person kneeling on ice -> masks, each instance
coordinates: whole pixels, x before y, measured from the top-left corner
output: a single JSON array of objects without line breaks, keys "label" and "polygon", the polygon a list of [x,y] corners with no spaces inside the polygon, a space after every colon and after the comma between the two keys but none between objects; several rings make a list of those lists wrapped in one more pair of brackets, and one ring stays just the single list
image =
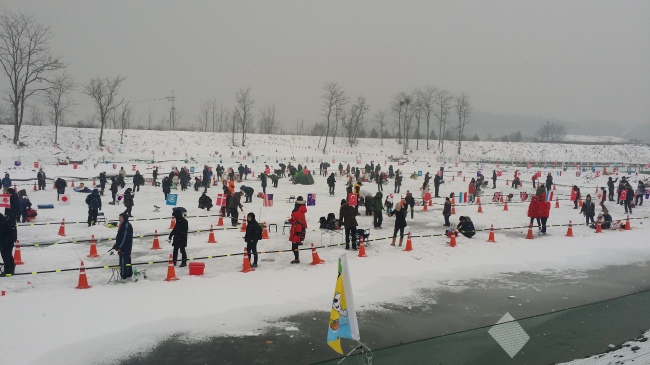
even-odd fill
[{"label": "person kneeling on ice", "polygon": [[182,255],[180,267],[186,267],[187,255],[185,249],[187,245],[188,226],[188,222],[183,215],[183,212],[179,209],[173,209],[172,215],[176,220],[175,226],[169,235],[168,240],[172,241],[173,249],[173,258],[174,266],[176,266],[178,254],[179,249]]},{"label": "person kneeling on ice", "polygon": [[207,196],[205,192],[204,191],[198,201],[198,208],[201,209],[205,209],[209,212],[213,205],[210,197]]},{"label": "person kneeling on ice", "polygon": [[250,212],[247,216],[247,224],[246,231],[244,239],[247,245],[247,251],[250,262],[252,256],[253,261],[250,267],[257,268],[258,257],[257,246],[258,241],[262,239],[262,230],[259,224],[256,220],[254,212]]},{"label": "person kneeling on ice", "polygon": [[465,216],[461,216],[460,218],[459,216],[458,231],[463,235],[468,238],[472,238],[475,234],[475,228],[470,218]]},{"label": "person kneeling on ice", "polygon": [[120,213],[119,218],[120,226],[118,230],[114,245],[112,249],[117,251],[119,256],[120,274],[121,277],[124,281],[132,276],[131,255],[133,236],[133,228],[128,220],[129,216],[125,213]]}]

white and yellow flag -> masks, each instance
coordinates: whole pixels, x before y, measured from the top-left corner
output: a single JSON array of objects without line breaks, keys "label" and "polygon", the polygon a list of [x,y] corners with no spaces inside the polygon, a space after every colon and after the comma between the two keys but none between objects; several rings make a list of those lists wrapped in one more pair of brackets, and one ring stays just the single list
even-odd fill
[{"label": "white and yellow flag", "polygon": [[338,273],[331,309],[327,339],[327,344],[340,354],[343,354],[340,342],[340,338],[344,338],[356,340],[360,340],[359,330],[357,320],[347,260],[347,256],[344,254],[339,258]]}]

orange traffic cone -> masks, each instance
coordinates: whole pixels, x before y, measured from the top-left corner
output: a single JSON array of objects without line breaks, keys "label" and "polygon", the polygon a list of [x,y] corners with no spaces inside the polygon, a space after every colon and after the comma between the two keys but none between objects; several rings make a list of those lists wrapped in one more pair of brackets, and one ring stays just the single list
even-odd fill
[{"label": "orange traffic cone", "polygon": [[556,198],[555,208],[559,208],[560,207],[559,204],[558,198]]},{"label": "orange traffic cone", "polygon": [[57,184],[53,183],[53,188],[51,189],[56,189],[56,185]]},{"label": "orange traffic cone", "polygon": [[494,230],[493,225],[491,225],[489,236],[487,242],[497,242],[495,241]]},{"label": "orange traffic cone", "polygon": [[466,180],[465,176],[463,176],[463,182],[467,181]]},{"label": "orange traffic cone", "polygon": [[94,177],[92,185],[95,186],[96,184],[96,180]]},{"label": "orange traffic cone", "polygon": [[478,206],[478,211],[476,212],[480,213],[483,213],[482,206],[479,201]]},{"label": "orange traffic cone", "polygon": [[244,219],[242,224],[240,232],[245,232],[247,227],[247,221],[248,220]]},{"label": "orange traffic cone", "polygon": [[316,265],[324,263],[325,261],[321,259],[316,251],[314,244],[314,243],[311,244],[312,250],[312,260],[311,265]]},{"label": "orange traffic cone", "polygon": [[219,218],[217,226],[222,226],[224,225],[223,220],[223,216],[221,215],[219,215]]},{"label": "orange traffic cone", "polygon": [[578,204],[579,207],[582,207],[583,203],[581,199],[579,199]]},{"label": "orange traffic cone", "polygon": [[453,175],[452,176],[452,181],[455,181],[455,179]]},{"label": "orange traffic cone", "polygon": [[409,231],[408,233],[407,240],[405,249],[403,250],[406,251],[411,251],[413,250],[412,247],[411,233]]},{"label": "orange traffic cone", "polygon": [[164,281],[173,281],[180,280],[176,277],[175,273],[175,269],[173,261],[172,254],[169,255],[168,271],[166,279]]},{"label": "orange traffic cone", "polygon": [[16,241],[14,256],[14,264],[17,265],[23,265],[21,254],[19,240]]},{"label": "orange traffic cone", "polygon": [[217,243],[217,242],[214,235],[213,227],[211,224],[209,234],[208,243]]},{"label": "orange traffic cone", "polygon": [[72,179],[71,186],[71,187],[75,187],[74,179],[73,181]]},{"label": "orange traffic cone", "polygon": [[88,256],[86,257],[91,258],[96,258],[100,257],[100,256],[97,251],[96,243],[94,235],[92,235],[90,247],[90,251]]},{"label": "orange traffic cone", "polygon": [[479,204],[480,206],[481,202],[480,197],[477,197],[476,200],[476,204]]},{"label": "orange traffic cone", "polygon": [[504,202],[504,206],[503,211],[508,211],[508,207],[507,202]]},{"label": "orange traffic cone", "polygon": [[84,263],[85,262],[81,261],[79,276],[78,284],[76,288],[77,289],[88,289],[92,287],[88,284]]},{"label": "orange traffic cone", "polygon": [[262,232],[262,239],[269,239],[269,233],[268,235],[267,225],[265,221],[264,224]]},{"label": "orange traffic cone", "polygon": [[598,187],[596,187],[595,190],[595,194],[599,193],[598,192]]},{"label": "orange traffic cone", "polygon": [[510,180],[506,180],[506,186],[510,186],[509,181]]},{"label": "orange traffic cone", "polygon": [[455,228],[454,228],[451,233],[451,236],[449,246],[452,247],[456,247],[456,232]]},{"label": "orange traffic cone", "polygon": [[553,190],[556,190],[556,186],[554,183],[553,188]]},{"label": "orange traffic cone", "polygon": [[35,182],[34,184],[33,191],[37,191],[37,187]]},{"label": "orange traffic cone", "polygon": [[455,215],[456,214],[455,207],[455,198],[452,198],[451,205],[451,215]]},{"label": "orange traffic cone", "polygon": [[629,215],[627,215],[625,227],[625,230],[631,230],[631,226],[629,218]]},{"label": "orange traffic cone", "polygon": [[169,229],[173,229],[175,227],[176,223],[175,217],[172,217],[170,223]]},{"label": "orange traffic cone", "polygon": [[242,268],[241,272],[246,273],[250,272],[255,270],[255,269],[251,267],[250,261],[248,255],[248,253],[246,247],[244,247],[243,270]]},{"label": "orange traffic cone", "polygon": [[367,257],[365,249],[364,238],[360,236],[360,240],[358,253],[358,257]]},{"label": "orange traffic cone", "polygon": [[150,250],[157,250],[161,249],[159,241],[159,236],[158,238],[157,230],[155,230],[153,242],[152,247],[151,246]]},{"label": "orange traffic cone", "polygon": [[567,232],[565,236],[569,237],[573,237],[572,224],[571,219],[569,225],[569,226],[567,230]]},{"label": "orange traffic cone", "polygon": [[58,234],[60,236],[65,236],[65,219],[62,219],[62,222],[59,229]]},{"label": "orange traffic cone", "polygon": [[426,202],[423,204],[423,211],[428,211],[428,206]]},{"label": "orange traffic cone", "polygon": [[430,206],[432,206],[433,205],[432,200],[433,199],[429,199],[428,204]]},{"label": "orange traffic cone", "polygon": [[596,224],[595,228],[596,228],[595,234],[596,233],[602,233],[602,229],[600,221],[597,221]]},{"label": "orange traffic cone", "polygon": [[527,234],[526,239],[534,239],[532,228],[532,222],[531,224],[530,222],[529,227]]},{"label": "orange traffic cone", "polygon": [[500,202],[503,203],[504,203],[504,199],[503,194],[500,198]]}]

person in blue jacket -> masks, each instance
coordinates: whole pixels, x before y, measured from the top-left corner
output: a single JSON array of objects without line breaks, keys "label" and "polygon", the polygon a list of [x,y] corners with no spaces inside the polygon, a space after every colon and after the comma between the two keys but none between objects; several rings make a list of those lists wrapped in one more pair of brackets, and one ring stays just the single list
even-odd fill
[{"label": "person in blue jacket", "polygon": [[120,275],[122,279],[126,280],[132,276],[131,258],[131,254],[133,238],[133,226],[128,222],[129,216],[125,213],[120,213],[119,218],[120,226],[117,233],[115,243],[112,249],[117,251],[119,255]]},{"label": "person in blue jacket", "polygon": [[2,182],[3,194],[8,194],[8,189],[12,186],[12,182],[9,174],[7,173],[6,173],[4,178],[0,181]]}]

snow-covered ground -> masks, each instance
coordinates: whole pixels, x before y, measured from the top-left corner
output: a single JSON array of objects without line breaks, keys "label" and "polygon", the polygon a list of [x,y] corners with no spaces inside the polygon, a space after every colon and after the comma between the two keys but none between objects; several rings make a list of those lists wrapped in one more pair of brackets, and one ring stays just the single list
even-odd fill
[{"label": "snow-covered ground", "polygon": [[[147,271],[148,279],[121,285],[107,284],[112,272],[107,269],[88,270],[90,290],[76,290],[78,271],[21,275],[0,279],[0,289],[7,292],[0,300],[4,327],[21,329],[0,341],[3,362],[27,364],[56,363],[75,364],[106,363],[153,346],[169,335],[181,333],[192,339],[213,335],[258,334],[267,321],[308,310],[329,310],[336,272],[336,258],[345,251],[340,246],[322,247],[318,253],[327,263],[312,267],[310,251],[302,251],[300,265],[290,265],[291,252],[260,254],[260,267],[253,273],[241,274],[242,255],[207,259],[204,277],[190,277],[186,269],[176,269],[181,281],[166,283],[167,264],[138,265]],[[2,170],[16,179],[35,179],[34,161],[40,161],[50,179],[59,176],[93,179],[102,170],[114,175],[113,162],[129,171],[132,164],[150,178],[152,150],[156,160],[175,160],[155,163],[165,175],[172,166],[194,166],[199,174],[203,164],[237,167],[240,161],[258,173],[266,163],[277,168],[277,161],[307,164],[316,173],[314,186],[294,185],[282,178],[277,189],[269,186],[266,191],[274,194],[274,207],[263,207],[259,197],[245,205],[244,213],[255,212],[259,221],[277,224],[279,229],[258,245],[260,251],[290,250],[287,236],[280,231],[293,206],[284,202],[291,195],[317,194],[317,202],[307,213],[309,228],[306,244],[329,245],[329,237],[319,235],[318,218],[337,211],[345,189],[343,178],[338,179],[335,197],[328,197],[325,178],[317,175],[320,158],[334,165],[378,162],[385,172],[391,156],[401,156],[401,147],[393,141],[363,140],[353,148],[348,148],[340,137],[325,156],[319,150],[317,137],[250,135],[246,147],[230,147],[228,134],[126,131],[124,146],[119,144],[119,134],[113,130],[105,131],[106,148],[97,148],[97,130],[62,128],[58,147],[52,147],[50,127],[24,127],[22,140],[27,146],[19,149],[10,144],[10,127],[0,127]],[[596,186],[605,186],[606,177],[585,171],[578,177],[573,169],[562,173],[550,163],[548,168],[520,168],[525,191],[532,192],[529,180],[534,171],[551,172],[558,186],[560,208],[551,210],[550,225],[564,225],[573,220],[574,238],[565,238],[566,226],[549,227],[549,235],[526,240],[526,229],[496,231],[496,243],[486,243],[488,231],[479,231],[473,239],[459,238],[457,247],[449,248],[447,240],[439,236],[443,232],[442,199],[434,199],[434,205],[425,213],[420,205],[408,227],[414,236],[412,253],[390,245],[388,240],[373,241],[367,249],[368,258],[349,257],[357,306],[362,311],[386,302],[398,303],[421,288],[436,288],[439,281],[468,279],[515,271],[580,270],[647,260],[650,256],[645,229],[650,212],[647,203],[634,211],[631,231],[609,231],[599,234],[584,225],[584,218],[566,201],[569,185],[579,184],[584,194],[593,193]],[[32,182],[16,182],[27,190],[33,204],[55,203],[55,210],[40,210],[37,222],[50,222],[54,224],[18,227],[21,244],[89,239],[94,234],[100,255],[109,249],[117,230],[104,227],[69,223],[86,220],[85,194],[69,191],[71,205],[58,205],[55,190],[31,191]],[[516,159],[520,161],[555,161],[650,162],[650,148],[641,145],[599,146],[467,142],[463,147],[469,157]],[[134,218],[153,218],[133,222],[136,237],[159,230],[163,251],[150,251],[151,237],[134,240],[133,263],[165,261],[172,249],[166,242],[171,209],[165,207],[161,190],[147,185],[135,197]],[[422,149],[412,153],[404,165],[392,167],[406,171],[401,193],[411,190],[417,198],[423,178],[408,179],[412,171],[433,172],[445,165],[445,184],[440,188],[442,196],[467,190],[462,176],[475,176],[478,167],[490,173],[496,166],[452,162],[453,153],[438,163],[437,155]],[[116,255],[87,260],[88,242],[22,248],[23,265],[17,267],[17,274],[78,267],[82,259],[89,266],[115,265]],[[478,230],[527,225],[527,203],[513,202],[505,212],[501,204],[489,204],[493,190],[487,189],[480,214],[475,205],[458,205],[453,221],[460,215],[470,215]],[[191,233],[187,250],[190,258],[242,253],[243,233],[231,230],[216,230],[217,244],[207,244],[208,233]],[[197,206],[198,192],[179,192],[179,205],[188,208],[188,215],[206,215]],[[519,194],[505,184],[516,168],[501,164],[497,191]],[[189,219],[190,230],[204,230],[217,223],[218,216]],[[391,236],[394,219],[384,216],[383,230],[371,229],[372,240]],[[104,197],[103,211],[109,219],[115,219],[123,207],[107,205],[109,197]],[[75,170],[72,166],[55,166],[56,158],[86,161]],[[625,219],[621,206],[607,204],[614,219]],[[241,184],[261,190],[256,173]],[[360,229],[372,227],[372,217],[358,216]],[[57,236],[60,219],[66,218],[66,237]],[[362,189],[374,195],[378,186],[369,182]],[[384,194],[392,192],[393,182],[384,187]],[[195,162],[182,163],[186,152]],[[209,195],[214,198],[220,189],[210,188]],[[446,150],[455,151],[453,143],[446,142]],[[160,212],[153,212],[153,205],[163,206]],[[12,166],[19,156],[22,166]]]},{"label": "snow-covered ground", "polygon": [[625,138],[609,136],[599,136],[577,135],[566,135],[564,140],[568,142],[577,142],[600,143],[626,143],[627,141]]}]

